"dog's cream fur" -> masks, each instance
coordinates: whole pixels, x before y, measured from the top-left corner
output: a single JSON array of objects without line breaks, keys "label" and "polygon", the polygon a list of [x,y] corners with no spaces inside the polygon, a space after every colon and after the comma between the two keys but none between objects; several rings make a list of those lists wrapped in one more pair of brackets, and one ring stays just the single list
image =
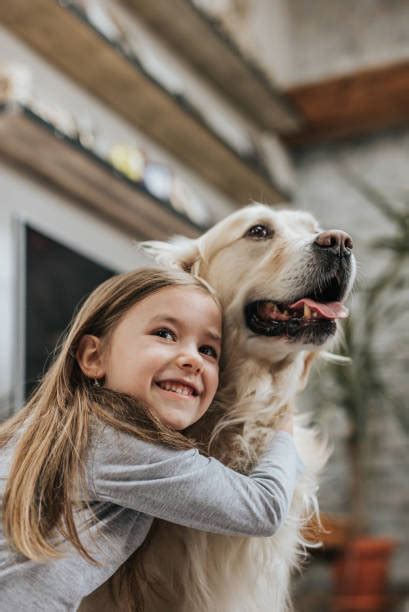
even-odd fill
[{"label": "dog's cream fur", "polygon": [[[177,239],[170,243],[148,243],[144,247],[162,263],[184,268],[206,280],[217,292],[224,310],[224,341],[221,386],[214,403],[205,416],[188,433],[202,445],[202,449],[239,472],[248,473],[255,464],[274,428],[277,417],[294,404],[296,395],[305,385],[312,362],[322,345],[291,342],[285,337],[268,337],[254,334],[246,326],[243,313],[246,304],[259,299],[288,302],[308,293],[312,276],[318,284],[325,281],[326,270],[319,271],[310,247],[320,230],[312,216],[304,212],[272,209],[264,205],[256,204],[237,211],[218,224],[197,240]],[[317,509],[317,479],[328,455],[327,447],[304,417],[296,416],[294,440],[306,468],[298,480],[288,517],[273,537],[260,538],[219,536],[159,521],[153,539],[143,557],[143,564],[148,576],[158,578],[160,597],[141,584],[147,612],[282,612],[289,608],[289,577],[304,551],[306,543],[301,534],[302,528]],[[247,230],[254,225],[267,225],[273,232],[267,239],[255,239],[247,235]],[[356,267],[352,258],[347,294],[351,287]],[[104,609],[98,597],[98,611]],[[80,610],[97,609],[88,605]]]}]

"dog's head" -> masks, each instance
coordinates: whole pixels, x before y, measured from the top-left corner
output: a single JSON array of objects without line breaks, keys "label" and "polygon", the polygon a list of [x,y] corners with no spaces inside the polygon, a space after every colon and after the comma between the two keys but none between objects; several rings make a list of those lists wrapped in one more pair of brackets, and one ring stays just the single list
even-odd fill
[{"label": "dog's head", "polygon": [[305,349],[316,350],[336,334],[338,320],[348,315],[344,304],[354,281],[356,266],[352,250],[352,241],[349,235],[339,230],[323,231],[310,213],[292,210],[277,210],[261,204],[253,204],[230,215],[196,240],[177,238],[169,243],[153,242],[142,245],[161,262],[191,271],[205,279],[216,291],[223,305],[227,323],[241,328],[241,336],[249,353],[280,358],[292,352]]}]

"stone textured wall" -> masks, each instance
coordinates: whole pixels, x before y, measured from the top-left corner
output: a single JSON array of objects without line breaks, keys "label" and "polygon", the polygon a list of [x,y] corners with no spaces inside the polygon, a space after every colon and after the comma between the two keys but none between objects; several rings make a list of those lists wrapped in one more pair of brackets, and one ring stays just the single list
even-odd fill
[{"label": "stone textured wall", "polygon": [[271,78],[284,86],[313,81],[354,71],[358,69],[401,61],[409,59],[409,39],[407,32],[409,17],[409,0],[330,0],[212,0],[193,0],[200,6],[222,20],[225,27],[236,39],[244,51],[261,63]]},{"label": "stone textured wall", "polygon": [[291,29],[289,33],[292,43],[292,71],[288,75],[288,81],[299,83],[318,80],[325,77],[334,76],[373,66],[391,63],[409,58],[409,39],[408,35],[409,5],[408,0],[361,0],[357,1],[350,0],[288,0],[287,9],[290,16]]},{"label": "stone textured wall", "polygon": [[[409,160],[409,129],[390,132],[351,143],[318,147],[298,153],[295,158],[298,181],[296,206],[311,211],[326,228],[338,227],[347,231],[352,235],[359,264],[358,283],[362,286],[381,271],[386,264],[386,258],[379,254],[375,257],[368,247],[369,240],[389,233],[391,228],[382,216],[349,182],[345,171],[349,169],[380,189],[396,202],[401,201],[402,194],[406,192],[406,205],[409,206],[408,174]],[[368,424],[366,442],[365,477],[361,484],[364,490],[368,524],[372,533],[395,538],[399,544],[393,558],[391,579],[396,589],[409,589],[409,441],[387,400],[380,398]],[[325,397],[320,390],[326,384],[325,371],[321,366],[310,387],[301,400],[304,408],[321,408],[320,422],[336,448],[322,482],[320,493],[321,509],[336,512],[348,512],[348,499],[351,477],[346,445],[349,428],[348,421],[327,399],[332,389],[326,389]],[[396,348],[396,354],[391,363],[385,363],[385,369],[392,364],[389,380],[394,392],[400,395],[403,409],[409,413],[409,382],[404,370],[409,365],[407,347],[401,344],[399,329],[390,321],[389,329],[379,330],[382,338]],[[352,302],[352,309],[359,308],[359,292]],[[401,376],[396,371],[403,365]]]}]

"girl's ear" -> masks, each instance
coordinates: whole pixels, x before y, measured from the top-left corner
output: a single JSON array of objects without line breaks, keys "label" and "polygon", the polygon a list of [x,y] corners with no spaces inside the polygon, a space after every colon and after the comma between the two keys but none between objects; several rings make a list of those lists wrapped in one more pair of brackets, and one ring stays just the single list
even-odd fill
[{"label": "girl's ear", "polygon": [[87,334],[81,338],[76,354],[77,361],[81,369],[86,377],[99,379],[105,375],[105,370],[103,362],[102,345],[101,339],[95,336]]}]

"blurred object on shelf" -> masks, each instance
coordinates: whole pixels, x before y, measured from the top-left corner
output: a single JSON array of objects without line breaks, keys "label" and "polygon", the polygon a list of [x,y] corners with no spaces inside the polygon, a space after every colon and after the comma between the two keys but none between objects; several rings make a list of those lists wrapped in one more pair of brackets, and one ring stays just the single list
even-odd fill
[{"label": "blurred object on shelf", "polygon": [[121,46],[125,51],[129,52],[130,48],[127,31],[118,16],[107,3],[102,0],[64,0],[64,5],[69,7],[70,5],[81,9],[91,24],[101,33],[114,44]]},{"label": "blurred object on shelf", "polygon": [[0,62],[0,103],[15,101],[25,103],[30,99],[32,92],[32,74],[30,69],[26,65],[15,62]]},{"label": "blurred object on shelf", "polygon": [[[240,23],[247,19],[249,15],[250,3],[246,0],[192,0],[193,5],[203,13],[210,19],[217,22],[218,27],[223,31],[226,29],[225,23],[229,24],[230,22],[237,27],[237,23]],[[234,27],[230,28],[234,33]],[[230,36],[233,34],[230,31]]]},{"label": "blurred object on shelf", "polygon": [[94,123],[89,117],[85,116],[77,117],[76,116],[76,120],[78,132],[78,138],[82,146],[89,149],[95,151],[97,138],[97,132],[96,127]]},{"label": "blurred object on shelf", "polygon": [[139,147],[123,144],[117,144],[112,147],[108,157],[114,167],[121,172],[131,180],[139,182],[141,181],[144,175],[146,162],[146,155]]},{"label": "blurred object on shelf", "polygon": [[240,121],[234,119],[231,113],[223,112],[221,108],[201,105],[200,112],[205,122],[219,137],[238,153],[244,157],[254,157],[255,151],[251,137],[247,130]]},{"label": "blurred object on shelf", "polygon": [[60,105],[48,100],[40,99],[36,96],[32,96],[25,104],[26,107],[63,134],[75,140],[78,140],[83,147],[95,151],[96,147],[96,126],[89,116],[85,115],[78,117],[64,109]]},{"label": "blurred object on shelf", "polygon": [[292,162],[284,146],[281,142],[279,138],[270,132],[264,132],[258,134],[254,139],[257,151],[272,181],[281,189],[287,193],[292,193],[295,187],[295,174]]},{"label": "blurred object on shelf", "polygon": [[79,138],[79,133],[77,122],[72,114],[65,110],[60,106],[47,99],[39,99],[33,92],[33,82],[32,73],[29,67],[25,65],[12,62],[0,63],[0,102],[5,103],[15,102],[25,106],[45,121],[50,123],[60,132],[72,138]]},{"label": "blurred object on shelf", "polygon": [[78,4],[83,8],[90,22],[95,25],[97,29],[113,42],[117,43],[121,41],[122,37],[122,33],[107,10],[99,0],[78,0]]},{"label": "blurred object on shelf", "polygon": [[167,165],[151,161],[146,163],[143,180],[149,192],[159,199],[165,201],[170,201],[173,182],[173,172]]},{"label": "blurred object on shelf", "polygon": [[210,213],[203,202],[199,199],[191,188],[180,177],[176,176],[169,166],[155,162],[147,162],[144,171],[143,180],[148,190],[156,197],[166,202],[169,202],[175,210],[186,216],[192,221],[200,226],[206,227],[210,225],[212,221]]},{"label": "blurred object on shelf", "polygon": [[182,180],[179,177],[175,176],[171,196],[171,202],[174,208],[183,214],[184,214],[194,222],[200,226],[207,227],[213,222],[209,211],[200,199],[196,195],[192,189]]},{"label": "blurred object on shelf", "polygon": [[78,126],[74,116],[60,106],[48,100],[47,101],[33,97],[26,106],[45,121],[53,125],[60,132],[73,139],[79,139]]},{"label": "blurred object on shelf", "polygon": [[176,96],[185,96],[185,85],[182,77],[172,67],[168,65],[164,57],[152,46],[148,46],[144,40],[143,44],[136,44],[134,37],[130,43],[133,52],[147,74],[172,94]]}]

